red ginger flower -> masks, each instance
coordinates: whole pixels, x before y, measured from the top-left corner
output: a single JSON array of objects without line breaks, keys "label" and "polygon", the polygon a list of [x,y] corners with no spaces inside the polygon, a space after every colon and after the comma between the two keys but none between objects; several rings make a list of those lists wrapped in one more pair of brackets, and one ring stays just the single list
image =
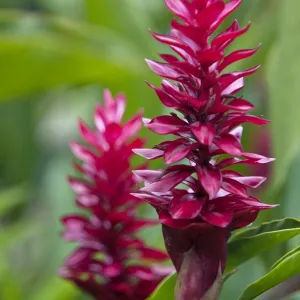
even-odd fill
[{"label": "red ginger flower", "polygon": [[[212,285],[217,276],[219,265],[224,272],[226,261],[226,246],[228,237],[231,231],[248,225],[255,220],[259,211],[272,207],[248,195],[248,189],[258,187],[266,178],[255,176],[246,176],[226,168],[239,164],[251,165],[267,163],[274,160],[257,154],[245,152],[241,144],[242,129],[241,124],[246,123],[261,125],[269,123],[260,117],[247,114],[255,106],[247,100],[235,95],[244,87],[244,78],[254,73],[258,67],[243,71],[227,73],[223,71],[233,63],[252,56],[259,48],[238,50],[226,55],[225,50],[233,41],[249,29],[249,25],[241,29],[236,19],[226,30],[215,36],[214,33],[224,19],[239,6],[242,0],[232,0],[225,4],[224,0],[165,0],[168,9],[182,21],[172,20],[170,33],[166,35],[152,33],[155,39],[170,46],[176,55],[166,54],[159,55],[166,62],[147,60],[148,65],[155,73],[164,78],[161,89],[149,84],[164,105],[177,111],[182,117],[174,113],[145,121],[146,126],[152,131],[161,135],[176,135],[176,139],[163,142],[152,149],[135,149],[136,153],[148,159],[163,158],[166,164],[177,163],[183,159],[187,159],[191,165],[177,164],[156,171],[146,170],[136,171],[136,175],[146,184],[135,196],[147,201],[157,209],[163,228],[166,246],[176,268],[179,273],[187,274],[187,264],[186,257],[197,257],[189,271],[194,278],[187,276],[179,299],[200,299]],[[187,189],[182,189],[179,184],[186,185]]]},{"label": "red ginger flower", "polygon": [[69,178],[70,185],[77,196],[77,206],[90,212],[90,217],[75,214],[64,217],[62,221],[65,227],[64,238],[68,241],[75,241],[79,243],[79,247],[66,260],[60,271],[61,276],[72,281],[83,290],[93,295],[95,299],[108,300],[143,300],[147,298],[165,275],[163,270],[158,267],[137,263],[141,260],[150,260],[150,262],[161,262],[169,257],[163,252],[147,247],[143,241],[134,235],[141,228],[155,224],[155,222],[142,219],[136,217],[136,208],[142,201],[131,195],[136,185],[136,180],[131,171],[130,159],[133,153],[132,149],[144,145],[143,140],[133,137],[141,127],[141,114],[137,115],[125,124],[120,124],[125,108],[125,97],[119,94],[114,100],[109,91],[105,91],[104,97],[105,103],[103,107],[97,106],[95,113],[96,132],[90,129],[81,121],[79,125],[81,134],[88,146],[85,146],[75,142],[71,143],[72,152],[83,164],[75,164],[75,168],[82,174],[83,179]]}]

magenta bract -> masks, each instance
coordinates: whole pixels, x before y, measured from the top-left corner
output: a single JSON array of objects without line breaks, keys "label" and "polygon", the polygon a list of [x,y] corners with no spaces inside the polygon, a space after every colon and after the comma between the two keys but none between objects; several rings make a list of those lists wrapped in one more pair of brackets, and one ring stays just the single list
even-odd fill
[{"label": "magenta bract", "polygon": [[65,229],[63,236],[67,241],[74,241],[79,244],[78,248],[68,257],[60,271],[61,276],[72,281],[83,290],[93,295],[95,299],[116,300],[143,300],[148,297],[168,272],[154,264],[168,259],[167,253],[149,247],[135,235],[138,230],[147,226],[152,226],[158,222],[136,218],[136,208],[142,201],[131,194],[136,188],[136,177],[131,170],[130,160],[133,154],[132,149],[140,147],[144,144],[143,140],[133,137],[140,129],[142,122],[140,113],[124,124],[120,123],[125,109],[125,96],[119,95],[114,99],[109,91],[105,91],[104,97],[105,103],[96,107],[94,122],[96,126],[95,131],[80,121],[79,126],[80,132],[86,143],[84,145],[76,142],[71,142],[71,150],[81,163],[74,163],[75,167],[81,174],[81,178],[69,178],[70,186],[76,194],[76,203],[79,208],[86,210],[88,214],[72,214],[61,219]]}]

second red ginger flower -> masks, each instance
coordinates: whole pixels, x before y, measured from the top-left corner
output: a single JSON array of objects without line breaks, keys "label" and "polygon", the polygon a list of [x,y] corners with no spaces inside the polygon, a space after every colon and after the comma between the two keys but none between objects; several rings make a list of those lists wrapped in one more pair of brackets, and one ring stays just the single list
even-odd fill
[{"label": "second red ginger flower", "polygon": [[63,266],[60,270],[60,275],[74,283],[84,291],[92,295],[94,299],[109,300],[144,300],[149,296],[160,282],[168,273],[170,269],[152,265],[164,261],[168,258],[167,254],[157,249],[147,246],[144,241],[136,236],[136,232],[142,228],[156,224],[155,222],[137,217],[137,208],[142,201],[130,195],[136,188],[136,177],[132,174],[130,161],[133,154],[132,149],[143,145],[144,141],[135,137],[142,124],[141,116],[139,113],[126,123],[122,122],[125,106],[125,99],[124,95],[119,95],[114,99],[107,89],[104,94],[104,106],[98,105],[95,112],[95,130],[90,129],[84,122],[79,123],[80,132],[85,142],[84,144],[74,142],[70,144],[73,153],[79,161],[75,163],[75,169],[80,172],[81,178],[70,177],[69,182],[71,187],[76,194],[76,203],[79,208],[86,210],[89,214],[70,214],[61,219],[65,227],[63,236],[68,241],[74,241],[78,243],[78,247],[74,251],[65,261]]},{"label": "second red ginger flower", "polygon": [[[135,152],[148,159],[164,158],[165,164],[173,164],[185,159],[189,160],[189,165],[179,163],[160,170],[148,170],[136,171],[136,175],[146,184],[135,196],[147,201],[156,208],[161,222],[167,249],[179,274],[185,273],[184,287],[176,299],[199,299],[209,290],[216,278],[219,268],[224,271],[226,263],[226,244],[231,231],[248,225],[256,219],[259,211],[273,207],[248,195],[248,189],[258,187],[266,178],[255,176],[245,176],[227,168],[239,164],[263,164],[274,160],[258,154],[245,152],[241,144],[242,130],[241,124],[246,123],[261,125],[268,124],[265,119],[246,113],[254,108],[253,104],[236,94],[244,87],[244,78],[254,73],[259,67],[254,67],[248,70],[227,73],[223,71],[233,63],[252,56],[258,48],[240,50],[227,54],[226,49],[237,38],[247,32],[249,26],[241,28],[236,20],[226,30],[215,36],[215,32],[223,20],[241,4],[241,0],[233,0],[227,3],[222,0],[165,0],[168,9],[182,21],[172,20],[169,35],[152,34],[158,41],[167,45],[174,51],[176,55],[166,54],[159,55],[165,62],[147,60],[148,65],[158,75],[164,78],[160,88],[150,85],[156,93],[163,105],[179,112],[169,115],[159,116],[151,120],[145,120],[145,125],[152,131],[161,135],[175,135],[176,139],[171,139],[160,144],[151,149],[136,149]],[[193,256],[193,265],[188,261]]]}]

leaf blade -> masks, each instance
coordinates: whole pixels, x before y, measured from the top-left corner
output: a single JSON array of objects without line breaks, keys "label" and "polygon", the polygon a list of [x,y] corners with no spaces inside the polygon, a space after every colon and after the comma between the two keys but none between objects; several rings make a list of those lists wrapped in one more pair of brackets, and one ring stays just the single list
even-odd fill
[{"label": "leaf blade", "polygon": [[275,263],[273,268],[264,276],[255,282],[249,285],[244,291],[238,300],[251,300],[284,281],[300,273],[300,268],[299,266],[300,262],[300,248],[292,250],[288,253],[276,263]]},{"label": "leaf blade", "polygon": [[268,222],[256,227],[243,230],[235,235],[229,240],[228,247],[228,253],[227,271],[232,270],[241,264],[261,253],[300,234],[300,221],[296,219],[290,218]]},{"label": "leaf blade", "polygon": [[[148,299],[149,300],[173,300],[174,298],[174,293],[177,277],[177,273],[174,273],[163,280],[153,293]],[[173,294],[172,292],[173,290]]]}]

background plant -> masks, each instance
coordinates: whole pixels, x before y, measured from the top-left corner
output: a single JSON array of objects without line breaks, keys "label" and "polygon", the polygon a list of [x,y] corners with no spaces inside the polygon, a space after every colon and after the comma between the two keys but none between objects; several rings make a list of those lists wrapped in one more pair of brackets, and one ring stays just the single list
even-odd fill
[{"label": "background plant", "polygon": [[[170,16],[163,7],[163,1],[111,0],[69,0],[1,1],[0,16],[0,62],[1,70],[0,103],[1,142],[0,158],[1,174],[0,217],[1,228],[0,235],[0,299],[84,299],[76,289],[56,277],[56,269],[70,249],[58,236],[60,229],[59,216],[72,210],[72,194],[65,181],[64,174],[72,172],[69,163],[71,157],[66,141],[77,137],[75,129],[77,115],[88,120],[94,105],[100,98],[102,86],[110,87],[114,93],[120,90],[125,92],[129,100],[127,116],[143,106],[148,118],[157,115],[163,107],[152,104],[153,94],[143,83],[142,78],[154,83],[159,82],[143,62],[143,57],[155,57],[157,46],[146,33],[149,27],[157,32],[167,32],[167,26]],[[300,162],[297,156],[300,144],[298,98],[300,67],[298,29],[300,25],[298,13],[300,6],[298,0],[253,0],[244,2],[236,14],[244,26],[251,18],[253,25],[248,35],[234,44],[238,49],[264,41],[259,52],[244,65],[236,68],[245,68],[258,62],[264,66],[253,79],[249,79],[245,93],[248,98],[257,100],[257,114],[263,114],[273,122],[269,126],[273,139],[272,147],[266,146],[277,159],[272,171],[272,181],[261,191],[264,202],[281,204],[280,208],[261,215],[261,220],[269,220],[273,218],[286,216],[299,217],[298,180]],[[299,243],[294,239],[263,260],[255,259],[240,268],[239,274],[228,281],[224,291],[223,299],[235,299],[247,284],[260,277],[276,258]],[[256,132],[247,128],[244,136],[245,148],[250,149],[259,146],[251,141],[259,140],[260,131]],[[147,235],[152,246],[162,246],[161,236],[150,231]],[[148,138],[151,145],[159,142],[151,134]],[[148,215],[155,215],[148,207],[142,212]]]}]

